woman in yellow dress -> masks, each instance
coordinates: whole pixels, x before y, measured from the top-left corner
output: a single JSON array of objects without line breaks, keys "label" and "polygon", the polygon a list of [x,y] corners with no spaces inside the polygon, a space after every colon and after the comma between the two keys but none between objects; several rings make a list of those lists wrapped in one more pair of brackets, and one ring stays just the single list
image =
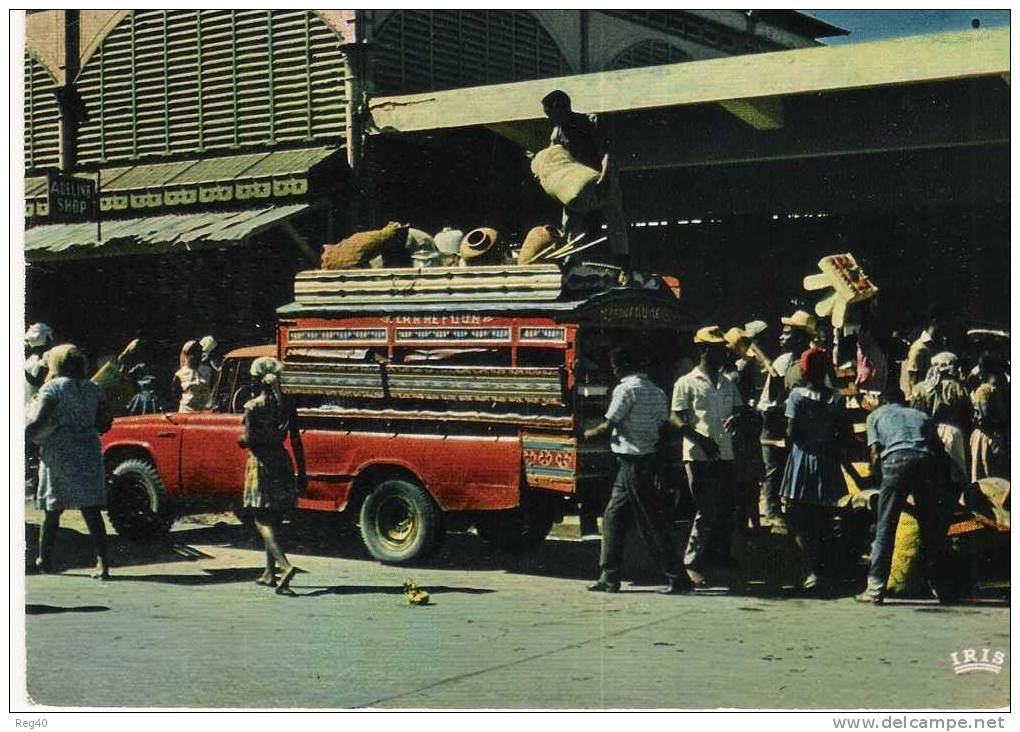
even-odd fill
[{"label": "woman in yellow dress", "polygon": [[[260,357],[252,363],[251,374],[260,393],[244,405],[244,432],[237,442],[250,450],[246,466],[243,499],[243,508],[252,510],[256,529],[266,549],[266,569],[256,583],[276,588],[277,594],[294,594],[289,585],[297,569],[289,561],[280,547],[276,535],[285,514],[294,508],[297,496],[304,490],[306,478],[303,448],[296,422],[296,411],[285,400],[279,389],[279,375],[283,365],[273,357]],[[289,434],[298,469],[298,474],[295,480],[290,459],[283,442]],[[277,564],[282,574],[278,583],[275,576]]]}]

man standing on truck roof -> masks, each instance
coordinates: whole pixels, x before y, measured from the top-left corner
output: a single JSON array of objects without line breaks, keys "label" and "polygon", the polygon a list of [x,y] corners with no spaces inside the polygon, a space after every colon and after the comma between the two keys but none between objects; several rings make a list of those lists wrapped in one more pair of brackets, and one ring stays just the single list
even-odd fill
[{"label": "man standing on truck roof", "polygon": [[626,535],[631,521],[635,524],[651,555],[664,571],[669,581],[663,594],[678,594],[688,591],[689,585],[682,579],[678,559],[667,545],[656,517],[662,513],[651,508],[657,449],[661,429],[668,422],[667,400],[665,395],[636,364],[634,354],[629,350],[617,348],[611,352],[611,363],[614,374],[620,381],[614,390],[603,423],[584,432],[585,439],[593,440],[611,431],[611,448],[617,460],[618,470],[603,520],[603,535],[600,558],[601,575],[598,581],[588,587],[588,591],[614,593],[619,592],[621,568]]},{"label": "man standing on truck roof", "polygon": [[[561,90],[554,90],[542,98],[543,111],[553,126],[549,145],[561,145],[576,162],[597,171],[602,171],[604,154],[603,144],[597,132],[597,118],[593,115],[586,115],[573,111],[570,96]],[[573,240],[582,237],[577,243],[579,247],[600,237],[605,216],[601,208],[583,214],[564,208],[563,227],[568,239]]]},{"label": "man standing on truck roof", "polygon": [[725,361],[726,348],[724,335],[718,326],[708,326],[697,331],[694,340],[700,351],[700,362],[691,372],[677,380],[673,391],[671,423],[683,434],[683,458],[696,513],[684,558],[688,576],[695,586],[708,585],[704,572],[710,563],[725,566],[731,565],[730,547],[735,521],[735,488],[733,435],[744,403],[735,384],[720,371]]}]

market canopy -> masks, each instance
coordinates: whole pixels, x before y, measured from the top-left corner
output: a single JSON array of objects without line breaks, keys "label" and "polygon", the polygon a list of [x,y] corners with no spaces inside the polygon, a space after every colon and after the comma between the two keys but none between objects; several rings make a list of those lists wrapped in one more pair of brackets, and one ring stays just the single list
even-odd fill
[{"label": "market canopy", "polygon": [[562,89],[572,97],[574,109],[611,118],[621,170],[642,170],[753,161],[822,157],[880,151],[1008,144],[1010,33],[1008,28],[923,35],[864,43],[790,50],[478,87],[374,98],[369,101],[373,133],[384,135],[484,126],[532,150],[547,145],[549,129],[539,101],[552,89]]},{"label": "market canopy", "polygon": [[274,226],[283,225],[309,208],[309,204],[292,204],[240,210],[183,214],[169,214],[147,217],[102,221],[100,240],[97,236],[97,222],[90,222],[44,225],[27,229],[25,233],[25,257],[28,262],[142,254],[157,254],[244,243],[249,239]]}]

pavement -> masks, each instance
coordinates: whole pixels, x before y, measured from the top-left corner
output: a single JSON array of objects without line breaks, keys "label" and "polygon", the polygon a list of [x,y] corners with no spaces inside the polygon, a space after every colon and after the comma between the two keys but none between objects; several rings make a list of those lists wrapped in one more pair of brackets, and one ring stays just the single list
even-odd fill
[{"label": "pavement", "polygon": [[[352,531],[327,516],[300,517],[283,536],[293,562],[304,570],[293,582],[297,597],[283,597],[253,583],[261,571],[262,555],[243,526],[226,516],[207,516],[178,523],[167,542],[144,545],[110,537],[115,578],[105,583],[89,578],[89,541],[76,515],[68,513],[57,544],[62,573],[25,577],[28,694],[36,704],[67,707],[489,709],[714,709],[998,708],[1009,704],[1009,601],[987,597],[947,608],[928,601],[902,601],[880,607],[858,605],[844,592],[828,599],[803,598],[770,586],[662,597],[653,591],[662,584],[631,545],[628,575],[636,579],[615,596],[587,592],[585,586],[596,574],[598,542],[553,538],[527,557],[512,557],[491,549],[472,533],[451,534],[431,560],[412,568],[380,565],[369,557]],[[955,675],[950,654],[972,648],[1008,651],[1001,673]],[[407,578],[431,594],[429,606],[410,606],[401,588]],[[33,559],[38,516],[28,509],[26,565]]]}]

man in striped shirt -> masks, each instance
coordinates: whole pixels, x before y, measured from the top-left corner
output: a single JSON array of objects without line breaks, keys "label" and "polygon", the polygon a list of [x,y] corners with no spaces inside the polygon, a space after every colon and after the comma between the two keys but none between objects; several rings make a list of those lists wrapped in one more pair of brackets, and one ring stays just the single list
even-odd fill
[{"label": "man in striped shirt", "polygon": [[600,559],[601,578],[587,589],[596,592],[618,593],[625,538],[631,522],[635,524],[650,553],[663,569],[668,579],[668,585],[663,592],[667,594],[678,594],[688,590],[688,584],[682,578],[678,559],[667,544],[650,503],[654,483],[656,452],[661,428],[668,422],[669,416],[666,395],[637,366],[631,351],[618,348],[611,353],[611,363],[614,375],[621,380],[613,392],[603,423],[583,433],[585,438],[591,440],[611,432],[610,446],[618,462],[618,470],[603,518],[603,534]]}]

